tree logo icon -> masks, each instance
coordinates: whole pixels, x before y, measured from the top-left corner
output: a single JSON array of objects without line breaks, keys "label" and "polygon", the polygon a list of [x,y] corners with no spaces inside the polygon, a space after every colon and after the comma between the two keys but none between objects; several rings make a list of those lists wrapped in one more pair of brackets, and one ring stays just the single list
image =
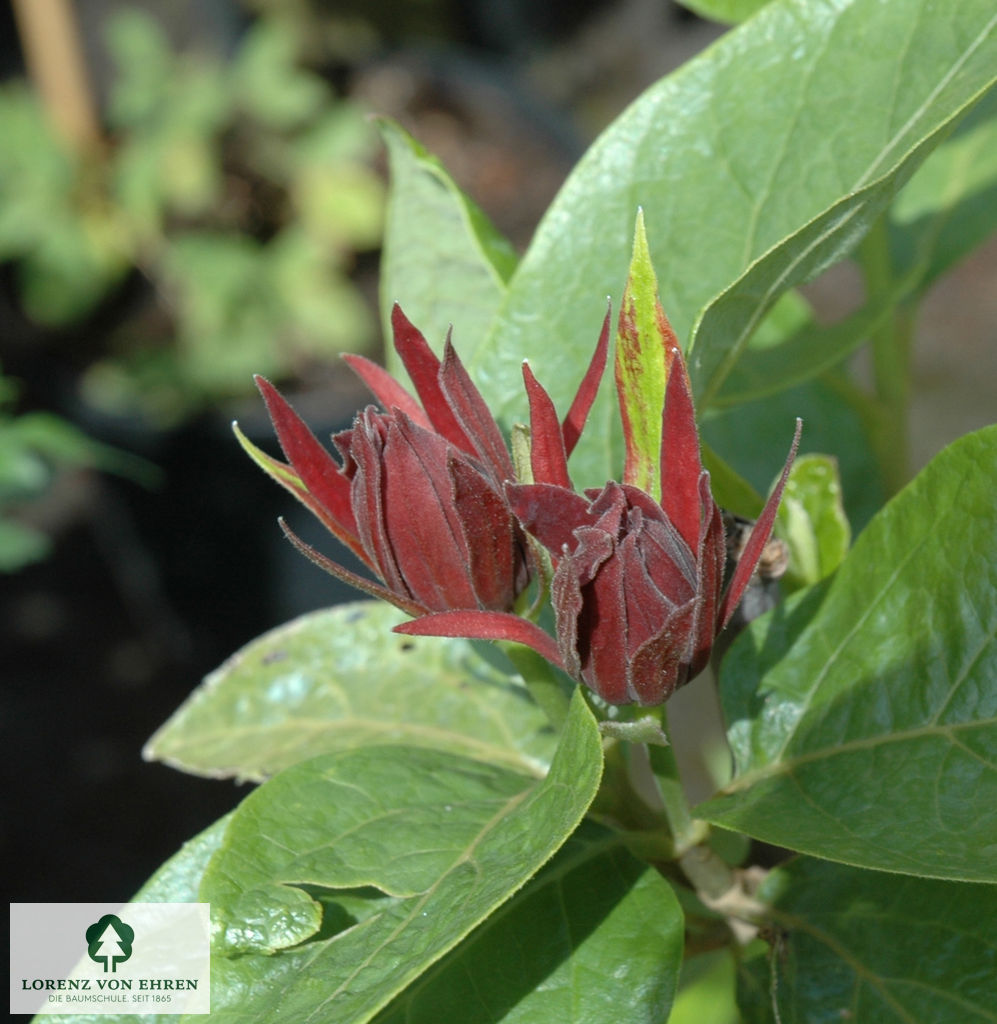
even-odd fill
[{"label": "tree logo icon", "polygon": [[132,956],[132,943],[134,939],[134,930],[114,914],[106,914],[88,928],[85,934],[90,959],[97,963],[103,963],[105,972],[116,972],[117,964],[126,962]]}]

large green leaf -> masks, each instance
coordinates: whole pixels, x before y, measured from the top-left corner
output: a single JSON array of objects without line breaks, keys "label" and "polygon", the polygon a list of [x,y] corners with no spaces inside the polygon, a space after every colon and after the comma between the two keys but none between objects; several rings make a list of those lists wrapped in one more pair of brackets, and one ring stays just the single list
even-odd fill
[{"label": "large green leaf", "polygon": [[258,781],[294,763],[324,753],[386,743],[428,747],[540,774],[548,763],[556,742],[542,711],[532,701],[520,680],[504,675],[476,653],[470,641],[403,637],[391,634],[391,628],[407,616],[382,602],[360,601],[306,615],[257,638],[212,673],[148,743],[143,755],[192,773]]},{"label": "large green leaf", "polygon": [[401,747],[371,747],[324,756],[291,767],[250,795],[237,810],[202,882],[201,897],[211,903],[217,948],[236,955],[213,964],[213,1020],[240,1024],[298,1022],[346,1024],[368,1020],[522,886],[563,845],[593,799],[601,777],[602,755],[598,728],[581,692],[577,690],[549,773],[540,783],[508,770],[438,751]]},{"label": "large green leaf", "polygon": [[[696,335],[692,369],[701,395],[715,390],[756,323],[781,292],[846,253],[951,125],[992,81],[997,60],[992,0],[968,0],[952,7],[921,0],[777,0],[675,73],[653,86],[613,123],[583,158],[548,212],[512,280],[504,307],[475,361],[476,378],[507,420],[524,417],[518,364],[525,356],[564,410],[597,336],[607,292],[618,296],[625,280],[631,227],[637,206],[643,206],[664,308],[681,339]],[[607,394],[594,409],[588,446],[579,449],[576,479],[597,484],[619,471],[604,442],[615,412]]]},{"label": "large green leaf", "polygon": [[[459,190],[437,159],[393,122],[383,120],[380,125],[390,155],[391,183],[381,267],[380,290],[382,319],[386,338],[391,339],[390,314],[393,303],[399,302],[408,317],[425,335],[438,352],[449,327],[453,324],[456,347],[466,362],[484,337],[505,295],[506,283],[517,262],[513,247],[497,232],[480,209]],[[399,363],[388,345],[388,364],[397,371]]]},{"label": "large green leaf", "polygon": [[801,858],[773,872],[763,884],[757,896],[770,906],[772,952],[746,963],[738,995],[746,1024],[772,1024],[774,997],[782,1024],[851,1021],[861,1024],[992,1024],[997,1018],[997,891],[994,887],[879,874]]},{"label": "large green leaf", "polygon": [[675,992],[683,945],[683,914],[674,894],[659,873],[626,853],[619,836],[594,827],[581,829],[533,881],[397,999],[377,1019],[377,1024],[438,1024],[444,1020],[470,1024],[547,1024],[551,1021],[598,1024],[611,1020],[620,1024],[662,1024]]},{"label": "large green leaf", "polygon": [[898,305],[916,299],[934,280],[985,240],[997,226],[997,90],[991,89],[960,123],[956,132],[927,158],[887,211],[888,242],[886,277],[864,307],[829,326],[810,319],[788,326],[772,345],[756,345],[765,321],[724,380],[721,390],[712,394],[711,404],[730,405],[771,394],[814,376],[841,361],[894,315]]},{"label": "large green leaf", "polygon": [[992,89],[959,125],[957,131],[930,156],[898,196],[889,213],[890,245],[897,278],[914,270],[923,289],[997,229],[997,90]]},{"label": "large green leaf", "polygon": [[860,866],[951,879],[997,881],[997,591],[997,426],[964,437],[945,450],[869,524],[829,585],[806,593],[752,626],[727,654],[721,678],[721,694],[736,762],[735,780],[695,812],[708,820],[790,848]]}]

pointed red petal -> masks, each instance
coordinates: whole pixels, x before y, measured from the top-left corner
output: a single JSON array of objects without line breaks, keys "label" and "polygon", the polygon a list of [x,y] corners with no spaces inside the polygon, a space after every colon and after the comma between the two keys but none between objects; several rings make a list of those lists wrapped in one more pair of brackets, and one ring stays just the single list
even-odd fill
[{"label": "pointed red petal", "polygon": [[522,369],[530,407],[531,441],[531,464],[534,482],[553,484],[568,489],[572,487],[567,466],[567,455],[560,426],[554,405],[548,394],[535,378],[528,364],[524,361]]},{"label": "pointed red petal", "polygon": [[550,484],[506,484],[506,495],[514,512],[524,529],[532,535],[558,559],[566,546],[571,550],[575,545],[573,532],[576,527],[588,525],[593,521],[589,514],[589,501],[570,490]]},{"label": "pointed red petal", "polygon": [[778,483],[769,497],[746,543],[722,602],[719,615],[718,630],[726,626],[743,594],[770,535],[784,487],[797,452],[802,428],[802,422],[798,417],[791,448]]},{"label": "pointed red petal", "polygon": [[702,512],[699,491],[700,477],[703,471],[690,384],[681,352],[676,347],[671,353],[663,412],[660,477],[662,494],[661,505],[667,516],[693,551],[697,549],[700,536]]},{"label": "pointed red petal", "polygon": [[611,318],[611,307],[607,312],[592,360],[562,426],[562,434],[566,455],[570,456],[577,443],[597,394],[607,360]]},{"label": "pointed red petal", "polygon": [[431,427],[427,417],[419,404],[385,369],[362,356],[346,354],[343,358],[374,395],[388,413],[394,408],[400,409],[416,423],[427,428]]},{"label": "pointed red petal", "polygon": [[399,305],[395,303],[391,317],[395,347],[411,379],[428,418],[434,429],[456,446],[471,454],[476,454],[474,447],[455,415],[441,386],[441,364],[422,333],[408,320]]},{"label": "pointed red petal", "polygon": [[336,578],[358,589],[372,597],[385,600],[411,615],[421,615],[425,610],[422,606],[395,593],[375,582],[359,575],[332,561],[302,540],[289,528],[283,518],[279,518],[278,522],[285,536],[297,550],[319,567]]},{"label": "pointed red petal", "polygon": [[357,527],[351,504],[350,485],[334,458],[319,442],[289,404],[265,378],[257,376],[255,380],[265,402],[272,422],[285,455],[314,502],[322,507],[326,514],[319,516],[327,528],[361,558],[365,557],[357,536]]},{"label": "pointed red petal", "polygon": [[473,447],[459,446],[478,456],[494,472],[497,484],[514,478],[512,463],[503,437],[487,405],[459,359],[448,335],[440,375],[440,384],[447,403]]},{"label": "pointed red petal", "polygon": [[443,612],[426,615],[394,627],[394,632],[409,635],[459,637],[474,639],[513,641],[530,647],[555,666],[563,669],[563,664],[554,639],[534,623],[510,613],[487,611],[465,610]]}]

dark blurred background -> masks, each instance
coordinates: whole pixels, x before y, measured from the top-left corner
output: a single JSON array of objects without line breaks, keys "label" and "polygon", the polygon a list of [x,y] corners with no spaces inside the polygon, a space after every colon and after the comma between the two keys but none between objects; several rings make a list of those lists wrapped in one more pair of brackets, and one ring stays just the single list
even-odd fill
[{"label": "dark blurred background", "polygon": [[[241,452],[228,427],[234,417],[257,443],[271,444],[250,374],[259,371],[280,382],[320,436],[347,423],[365,394],[339,365],[339,351],[380,351],[375,288],[386,182],[384,156],[367,112],[394,116],[430,149],[521,250],[572,164],[598,132],[650,83],[703,47],[722,31],[665,0],[534,2],[530,0],[202,0],[196,1],[18,0],[0,6],[0,740],[3,778],[3,842],[14,901],[125,900],[180,844],[236,804],[246,790],[141,761],[141,746],[206,673],[263,630],[349,595],[288,548],[274,521],[291,503]],[[912,441],[918,464],[973,424],[994,401],[995,245],[976,254],[930,298],[923,319]],[[810,289],[814,302],[832,311],[856,285],[846,267]],[[303,515],[292,522],[307,540],[324,541]]]}]

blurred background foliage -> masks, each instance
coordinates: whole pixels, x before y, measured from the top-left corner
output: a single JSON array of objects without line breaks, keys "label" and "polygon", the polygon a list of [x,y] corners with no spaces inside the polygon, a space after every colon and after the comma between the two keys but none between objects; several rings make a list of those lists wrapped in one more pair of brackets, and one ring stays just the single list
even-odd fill
[{"label": "blurred background foliage", "polygon": [[0,259],[13,261],[22,309],[32,321],[49,327],[71,324],[89,316],[132,272],[142,275],[156,298],[150,309],[112,334],[82,380],[87,400],[100,409],[137,411],[158,423],[174,422],[206,403],[246,392],[254,372],[285,380],[312,360],[325,360],[345,348],[362,349],[373,342],[373,318],[349,276],[356,252],[376,248],[381,230],[384,185],[371,165],[375,138],[360,111],[301,61],[301,23],[276,9],[248,26],[229,59],[203,50],[175,50],[158,20],[145,10],[124,8],[112,14],[104,27],[112,68],[102,133],[93,143],[71,146],[31,84],[14,81],[0,91]]}]

